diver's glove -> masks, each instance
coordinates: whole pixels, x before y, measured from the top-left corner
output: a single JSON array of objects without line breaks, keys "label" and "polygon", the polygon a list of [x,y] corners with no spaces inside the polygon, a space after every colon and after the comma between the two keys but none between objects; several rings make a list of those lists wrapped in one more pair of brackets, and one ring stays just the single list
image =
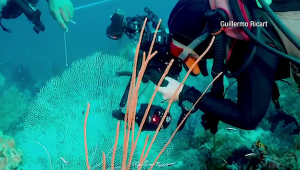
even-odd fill
[{"label": "diver's glove", "polygon": [[[202,93],[195,89],[194,87],[184,86],[181,93],[180,92],[179,100],[179,104],[182,103],[184,102],[182,101],[189,101],[189,102],[194,104],[202,94]],[[210,130],[211,133],[214,134],[217,132],[217,128],[219,121],[219,120],[215,118],[215,117],[208,113],[206,113],[201,117],[202,119],[201,123],[205,130]],[[200,100],[199,102],[196,106],[196,109],[199,109],[199,104],[200,106],[201,102]]]},{"label": "diver's glove", "polygon": [[217,127],[219,122],[219,120],[214,117],[210,114],[208,113],[204,113],[201,117],[202,120],[201,123],[205,130],[211,130],[209,131],[213,134],[216,134],[218,129]]},{"label": "diver's glove", "polygon": [[[158,92],[160,92],[161,93],[164,100],[170,100],[175,93],[175,92],[180,85],[181,83],[178,81],[174,79],[169,77],[165,77],[164,84],[163,82],[160,88],[159,86]],[[179,100],[179,95],[184,87],[181,87],[175,96],[173,103],[174,102],[175,102]],[[154,90],[156,87],[155,85]]]},{"label": "diver's glove", "polygon": [[74,11],[73,3],[69,0],[48,0],[49,7],[50,13],[53,17],[60,25],[63,29],[65,31],[69,30],[68,29],[67,25],[65,24],[71,21],[70,19],[73,17]]}]

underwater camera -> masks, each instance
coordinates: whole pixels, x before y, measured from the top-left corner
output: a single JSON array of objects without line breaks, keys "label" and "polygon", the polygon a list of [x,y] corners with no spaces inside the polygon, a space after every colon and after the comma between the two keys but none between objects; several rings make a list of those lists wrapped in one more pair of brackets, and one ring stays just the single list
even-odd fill
[{"label": "underwater camera", "polygon": [[[164,72],[171,60],[173,59],[174,61],[167,75],[167,76],[177,80],[179,77],[179,75],[182,70],[182,62],[177,58],[173,56],[169,53],[170,49],[168,42],[169,38],[169,34],[164,30],[161,30],[157,33],[152,51],[152,53],[156,51],[157,51],[157,54],[150,60],[146,69],[143,81],[145,84],[147,81],[147,76],[153,83],[157,84],[160,78]],[[154,35],[154,33],[148,33],[143,36],[143,41],[141,45],[141,49],[142,51],[140,54],[141,57],[143,51],[149,51]],[[139,70],[141,66],[141,61],[138,62],[138,67],[137,69]],[[142,59],[142,57],[138,58]]]},{"label": "underwater camera", "polygon": [[[142,80],[144,82],[142,83],[147,83],[149,80],[156,84],[158,83],[161,77],[172,59],[174,60],[174,61],[166,77],[170,77],[177,80],[179,77],[179,75],[182,70],[182,64],[181,60],[180,60],[169,53],[170,49],[170,47],[168,43],[169,39],[169,34],[164,30],[159,30],[156,35],[155,41],[153,46],[152,53],[156,51],[157,51],[157,53],[149,62],[147,66]],[[144,34],[142,43],[141,44],[138,62],[137,70],[139,70],[141,66],[141,62],[144,50],[145,51],[149,51],[154,37],[155,32],[152,32]]]},{"label": "underwater camera", "polygon": [[147,13],[147,17],[149,20],[158,22],[159,19],[157,15],[152,12],[148,7],[145,7],[144,9],[144,13],[145,11]]},{"label": "underwater camera", "polygon": [[[163,55],[158,53],[157,55],[152,58],[149,62],[147,66],[143,77],[142,80],[143,83],[147,83],[150,81],[157,85],[160,79],[167,67],[171,60],[174,59],[174,61],[166,77],[170,77],[177,80],[182,69],[182,65],[180,61],[177,59],[170,56],[172,55]],[[125,107],[130,88],[130,85],[131,79],[130,79],[125,90],[122,98],[120,102],[119,107],[121,108]],[[122,76],[126,75],[127,76],[131,76],[131,72],[130,74],[126,73],[125,74],[121,73],[116,73],[119,75],[117,76]],[[162,84],[161,86],[163,87],[167,85],[166,79]],[[142,64],[138,65],[138,71],[141,66],[140,65]],[[140,56],[138,57],[142,59],[142,55],[138,55]],[[142,54],[142,52],[139,53]]]},{"label": "underwater camera", "polygon": [[[157,33],[157,34],[153,48],[152,52],[157,51],[157,53],[149,62],[147,66],[143,77],[142,80],[143,83],[147,83],[151,80],[154,84],[158,84],[159,81],[164,72],[171,61],[173,59],[174,61],[166,77],[170,77],[174,79],[178,80],[180,72],[182,71],[182,62],[177,58],[176,58],[169,53],[169,46],[167,42],[169,37],[167,33],[165,31],[161,31]],[[142,64],[143,54],[144,51],[149,51],[152,41],[154,34],[155,33],[149,33],[151,34],[146,34],[144,35],[139,54],[137,66],[137,70],[140,70]],[[126,88],[120,103],[119,105],[122,109],[126,104],[126,103],[130,87],[130,84],[131,80],[129,80],[129,81]],[[127,74],[117,73],[119,77],[120,76],[131,76],[131,73]],[[166,86],[164,81],[161,86]]]},{"label": "underwater camera", "polygon": [[[149,62],[147,66],[143,77],[142,80],[143,83],[147,83],[151,80],[154,84],[158,84],[159,81],[171,60],[174,59],[174,61],[166,77],[170,77],[177,80],[179,77],[179,75],[182,70],[182,62],[168,54],[160,53],[158,52]],[[119,105],[121,108],[125,107],[130,87],[130,85],[131,79],[130,79],[125,90],[122,98]],[[126,75],[127,76],[131,76],[131,74],[126,74],[118,73],[117,72],[118,76],[122,76]],[[142,51],[140,51],[139,59],[142,59]],[[138,69],[136,70],[140,70],[141,64],[138,64]],[[166,86],[164,82],[166,81],[164,81],[161,86]],[[137,63],[141,63],[141,61]]]},{"label": "underwater camera", "polygon": [[[143,83],[147,83],[150,81],[157,85],[161,77],[173,58],[174,61],[167,75],[167,76],[177,80],[179,79],[179,75],[182,70],[182,64],[181,60],[173,56],[170,52],[169,40],[170,36],[164,29],[158,31],[155,39],[154,38],[155,32],[148,30],[144,33],[141,44],[137,64],[137,74],[140,69],[142,65],[143,55],[144,52],[148,52],[151,46],[153,38],[155,41],[153,46],[152,53],[157,51],[157,53],[149,62],[147,66],[144,74],[142,80]],[[126,103],[130,87],[130,79],[126,88],[120,103],[119,105],[122,109],[126,104]],[[145,8],[145,12],[152,16],[151,19],[157,19],[153,13],[147,8]],[[119,76],[130,76],[133,74],[130,72],[125,73],[119,72],[116,74]],[[167,81],[163,81],[161,85],[162,87],[167,85]]]},{"label": "underwater camera", "polygon": [[158,84],[158,83],[160,79],[167,67],[171,60],[174,59],[174,61],[167,75],[167,77],[170,77],[177,80],[179,79],[179,75],[182,70],[182,64],[178,59],[174,58],[170,55],[163,55],[158,53],[157,55],[152,58],[149,62],[147,67],[145,71],[143,79],[142,78],[143,83],[147,83],[150,79],[154,84]]}]

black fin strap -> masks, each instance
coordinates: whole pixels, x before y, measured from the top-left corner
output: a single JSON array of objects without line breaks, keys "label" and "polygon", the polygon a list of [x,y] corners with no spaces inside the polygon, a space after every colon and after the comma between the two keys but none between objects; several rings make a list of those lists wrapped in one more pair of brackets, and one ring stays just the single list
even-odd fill
[{"label": "black fin strap", "polygon": [[8,33],[12,33],[12,31],[8,29],[3,26],[1,21],[2,19],[1,17],[0,20],[0,26],[2,27],[3,31],[7,32]]}]

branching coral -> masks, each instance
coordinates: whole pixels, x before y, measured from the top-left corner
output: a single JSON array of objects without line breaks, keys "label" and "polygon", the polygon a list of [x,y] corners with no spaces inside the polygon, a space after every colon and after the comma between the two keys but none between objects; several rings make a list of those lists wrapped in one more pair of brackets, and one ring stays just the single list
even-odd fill
[{"label": "branching coral", "polygon": [[286,113],[292,115],[296,118],[297,122],[300,122],[300,102],[299,97],[300,99],[300,93],[296,93],[292,92],[291,87],[287,84],[283,82],[279,82],[277,83],[280,90],[281,96],[280,95],[279,101],[282,107]]},{"label": "branching coral", "polygon": [[20,124],[18,123],[20,123],[19,119],[23,117],[27,111],[28,103],[25,99],[23,95],[16,87],[13,86],[6,90],[5,90],[0,98],[0,118],[1,116],[0,130],[4,131],[4,132],[10,129],[10,126],[14,123]]},{"label": "branching coral", "polygon": [[[46,84],[37,95],[35,100],[29,106],[22,134],[21,148],[24,153],[24,169],[50,169],[50,165],[49,156],[52,164],[53,170],[71,170],[81,170],[85,167],[84,160],[84,148],[79,146],[84,144],[82,123],[84,123],[84,116],[86,112],[86,102],[89,101],[91,106],[89,112],[90,112],[86,127],[90,162],[91,169],[98,170],[104,166],[101,157],[102,152],[107,152],[107,162],[111,162],[112,158],[112,150],[114,143],[114,133],[117,120],[112,117],[112,110],[119,108],[119,102],[124,92],[125,86],[129,80],[127,77],[114,77],[114,73],[122,66],[122,71],[129,71],[133,68],[131,63],[123,64],[127,61],[120,56],[113,56],[99,52],[83,59],[73,62],[70,68],[63,72],[61,76],[54,77],[49,81]],[[169,128],[160,132],[157,141],[153,145],[153,149],[149,154],[148,161],[152,161],[155,159],[154,154],[160,151],[169,138],[171,131]],[[141,134],[141,139],[137,146],[136,155],[140,155],[144,146],[143,139],[144,141],[148,134],[150,139],[154,136],[153,132],[146,132]],[[123,142],[119,141],[117,149],[117,153],[115,159],[115,167],[121,166],[122,162],[122,148]],[[162,162],[172,162],[167,160],[171,157],[172,147],[168,147]],[[138,163],[138,156],[133,157],[133,163]],[[105,168],[110,168],[111,164],[107,163]],[[123,133],[120,133],[120,141],[123,137]],[[123,126],[120,127],[122,132]],[[44,150],[46,148],[49,153]]]},{"label": "branching coral", "polygon": [[[62,75],[53,78],[43,87],[29,107],[22,134],[21,148],[24,153],[24,170],[48,169],[52,163],[53,170],[82,170],[85,166],[85,150],[83,137],[84,135],[82,126],[84,122],[85,115],[89,114],[88,120],[86,120],[86,145],[87,155],[89,159],[89,167],[93,170],[104,168],[108,169],[113,168],[122,167],[124,154],[131,157],[131,166],[139,164],[139,159],[141,155],[147,152],[147,159],[143,160],[147,165],[146,169],[150,168],[149,164],[155,161],[157,155],[169,140],[171,135],[175,128],[177,122],[173,120],[169,127],[159,132],[143,132],[139,134],[139,141],[133,143],[129,143],[128,147],[135,147],[134,155],[130,155],[130,150],[123,150],[124,141],[129,140],[134,140],[139,130],[132,130],[129,139],[127,134],[122,133],[127,128],[126,123],[137,129],[137,124],[131,124],[127,122],[120,122],[120,132],[119,141],[114,145],[115,132],[117,120],[112,117],[112,110],[119,108],[119,103],[129,78],[125,77],[114,77],[115,71],[131,71],[133,65],[120,56],[113,56],[99,52],[88,57],[74,62]],[[165,149],[161,159],[157,160],[160,164],[173,163],[171,159],[173,148],[171,141]],[[150,146],[147,144],[151,150],[147,151],[143,151],[146,138],[148,140],[156,139]],[[106,157],[105,161],[101,160],[102,152],[106,152]],[[149,102],[149,97],[140,96],[139,101],[142,97],[146,98],[144,102]],[[164,169],[169,169],[168,165],[155,168]],[[88,101],[90,105],[88,112],[86,110],[86,105]],[[127,107],[135,110],[136,106]],[[153,92],[153,88],[148,88],[151,92]],[[154,103],[160,103],[159,99]],[[117,70],[122,66],[122,70]],[[132,103],[127,101],[128,105]]]},{"label": "branching coral", "polygon": [[237,163],[235,163],[230,165],[229,165],[225,168],[232,170],[239,170],[240,169]]},{"label": "branching coral", "polygon": [[[247,168],[253,168],[265,170],[270,170],[293,169],[298,169],[298,164],[296,156],[293,152],[294,148],[295,140],[296,135],[291,135],[295,127],[295,124],[289,124],[286,126],[284,126],[284,121],[280,121],[276,127],[273,132],[265,131],[261,130],[263,129],[258,129],[252,132],[256,133],[256,135],[251,135],[251,133],[247,132],[242,133],[241,138],[243,137],[245,140],[245,142],[239,141],[240,144],[244,143],[248,149],[252,151],[245,152],[241,155],[237,155],[233,153],[231,157],[235,157],[235,161],[229,161],[237,163],[237,160],[245,159],[248,161]],[[258,140],[250,148],[249,141],[254,140],[252,139],[261,139],[261,142]],[[232,165],[235,163],[231,163],[228,165]],[[244,156],[249,153],[249,156]],[[240,149],[236,149],[236,152]]]},{"label": "branching coral", "polygon": [[15,142],[13,138],[5,135],[0,131],[0,170],[10,170],[19,168],[20,163],[22,162],[22,158],[23,154],[20,150],[16,148],[16,146]]}]

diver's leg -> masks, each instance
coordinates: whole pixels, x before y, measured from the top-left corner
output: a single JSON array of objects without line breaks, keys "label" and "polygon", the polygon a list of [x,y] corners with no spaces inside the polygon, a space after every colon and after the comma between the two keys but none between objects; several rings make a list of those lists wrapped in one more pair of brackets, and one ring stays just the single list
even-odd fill
[{"label": "diver's leg", "polygon": [[207,93],[198,104],[197,107],[206,113],[210,113],[211,115],[216,117],[222,121],[231,125],[239,128],[252,130],[256,127],[264,116],[269,105],[271,100],[273,88],[273,84],[275,80],[275,73],[278,65],[279,57],[273,54],[268,52],[260,47],[257,47],[256,55],[253,60],[249,65],[247,69],[237,78],[238,82],[238,99],[237,103],[234,102],[228,99],[220,99],[213,96]]},{"label": "diver's leg", "polygon": [[238,79],[238,97],[237,106],[240,110],[243,117],[250,119],[259,119],[259,120],[263,118],[268,107],[270,103],[273,92],[276,71],[278,66],[279,57],[265,50],[260,47],[257,47],[257,53],[249,67]]}]

